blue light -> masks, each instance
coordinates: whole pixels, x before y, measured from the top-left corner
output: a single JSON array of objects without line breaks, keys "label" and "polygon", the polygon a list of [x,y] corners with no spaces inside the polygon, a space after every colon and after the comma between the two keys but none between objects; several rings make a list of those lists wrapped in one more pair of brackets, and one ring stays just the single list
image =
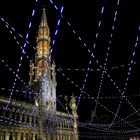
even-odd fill
[{"label": "blue light", "polygon": [[[50,58],[52,57],[50,57],[52,52],[53,52],[53,49],[56,41],[56,37],[58,33],[58,29],[60,25],[60,21],[62,20],[60,20],[62,12],[63,12],[64,7],[62,5],[60,12],[59,18],[57,23],[55,32],[53,42],[52,40],[52,44],[50,53],[49,60],[50,62]],[[56,5],[55,4],[55,6],[56,6]]]},{"label": "blue light", "polygon": [[56,30],[55,35],[57,35],[58,31],[59,30]]},{"label": "blue light", "polygon": [[51,49],[50,53],[52,53],[53,50]]},{"label": "blue light", "polygon": [[114,23],[116,20],[116,15],[114,18]]},{"label": "blue light", "polygon": [[[13,93],[16,83],[19,71],[18,69],[22,66],[20,65],[21,63],[23,58],[23,54],[25,54],[25,49],[27,45],[26,44],[27,39],[26,41],[26,39],[29,37],[28,32],[27,33],[24,45],[23,44],[22,51],[19,64],[18,63],[17,73],[16,71],[17,76],[15,78],[14,83],[12,89],[13,91],[11,91],[9,99],[7,106],[7,108],[9,104]],[[32,24],[30,20],[29,24],[28,28],[29,27],[30,30]],[[38,2],[38,0],[35,1]],[[34,15],[33,13],[33,15],[32,18]],[[21,37],[22,37],[22,36],[21,35]]]},{"label": "blue light", "polygon": [[119,5],[120,4],[120,0],[118,0],[117,5]]},{"label": "blue light", "polygon": [[115,16],[117,16],[118,11],[115,11]]},{"label": "blue light", "polygon": [[62,5],[60,13],[62,14],[64,7]]},{"label": "blue light", "polygon": [[139,36],[137,36],[136,40],[138,43],[139,37]]},{"label": "blue light", "polygon": [[32,24],[32,23],[30,21],[29,26],[30,29]]},{"label": "blue light", "polygon": [[96,43],[94,43],[93,48],[95,48],[96,47]]},{"label": "blue light", "polygon": [[35,13],[35,9],[33,9],[32,14],[33,17]]},{"label": "blue light", "polygon": [[99,28],[101,25],[101,21],[99,21],[98,26]]},{"label": "blue light", "polygon": [[24,53],[24,49],[26,46],[26,42],[25,42],[23,47],[24,47],[22,51],[22,53]]},{"label": "blue light", "polygon": [[54,6],[57,11],[58,9],[58,7],[56,5]]},{"label": "blue light", "polygon": [[96,38],[98,38],[98,31],[96,34]]},{"label": "blue light", "polygon": [[55,44],[55,40],[54,39],[52,44],[54,45]]},{"label": "blue light", "polygon": [[57,25],[59,26],[60,22],[60,20],[59,18]]},{"label": "blue light", "polygon": [[135,56],[135,52],[133,52],[133,56]]},{"label": "blue light", "polygon": [[50,1],[53,5],[53,1],[51,0]]},{"label": "blue light", "polygon": [[133,62],[133,58],[131,61],[131,64],[133,64],[134,60]]},{"label": "blue light", "polygon": [[29,35],[27,32],[26,37],[27,40],[29,36]]}]

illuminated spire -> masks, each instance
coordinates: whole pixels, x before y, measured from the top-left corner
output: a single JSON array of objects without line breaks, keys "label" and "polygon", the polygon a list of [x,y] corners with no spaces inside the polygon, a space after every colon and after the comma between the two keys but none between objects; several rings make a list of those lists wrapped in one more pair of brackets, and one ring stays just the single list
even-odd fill
[{"label": "illuminated spire", "polygon": [[[49,77],[49,70],[48,68],[50,67],[48,61],[49,54],[50,50],[50,33],[47,21],[46,15],[45,8],[43,8],[43,11],[41,20],[38,31],[37,41],[37,45],[36,60],[37,71],[36,74],[37,74],[36,76],[37,78],[43,76],[43,75]],[[43,74],[42,69],[44,69],[44,73]]]},{"label": "illuminated spire", "polygon": [[37,50],[40,52],[38,52],[39,54],[38,55],[40,56],[40,53],[43,54],[43,48],[44,50],[44,57],[48,57],[50,46],[50,33],[47,21],[45,9],[43,7],[43,11],[41,21],[39,27],[37,40],[38,46]]},{"label": "illuminated spire", "polygon": [[[35,73],[33,81],[38,83],[39,89],[38,87],[39,93],[40,91],[39,97],[36,98],[36,107],[37,105],[40,109],[41,110],[45,112],[47,111],[51,111],[56,112],[56,76],[55,67],[55,63],[51,61],[49,61],[50,53],[50,47],[51,49],[50,42],[50,33],[48,23],[47,21],[45,9],[43,7],[43,11],[40,24],[39,25],[38,33],[37,38],[37,43],[35,59],[35,67],[32,71],[33,66],[31,64],[30,69],[30,75],[32,76],[33,71]],[[31,77],[29,82],[32,81]]]}]

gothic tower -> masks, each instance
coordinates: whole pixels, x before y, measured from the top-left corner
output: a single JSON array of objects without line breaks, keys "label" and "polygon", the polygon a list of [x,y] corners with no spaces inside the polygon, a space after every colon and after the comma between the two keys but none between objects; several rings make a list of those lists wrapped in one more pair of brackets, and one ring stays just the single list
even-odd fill
[{"label": "gothic tower", "polygon": [[[34,64],[30,64],[30,79],[29,84],[31,85],[36,82],[39,83],[39,96],[35,101],[37,106],[41,107],[44,111],[50,111],[55,112],[56,110],[56,83],[55,74],[56,76],[55,70],[55,66],[54,62],[51,61],[50,50],[51,46],[50,45],[50,33],[47,21],[45,9],[43,9],[42,17],[41,20],[38,31],[37,41],[37,45],[35,58],[35,66],[34,65]],[[35,72],[35,74],[33,71],[35,67]]]}]

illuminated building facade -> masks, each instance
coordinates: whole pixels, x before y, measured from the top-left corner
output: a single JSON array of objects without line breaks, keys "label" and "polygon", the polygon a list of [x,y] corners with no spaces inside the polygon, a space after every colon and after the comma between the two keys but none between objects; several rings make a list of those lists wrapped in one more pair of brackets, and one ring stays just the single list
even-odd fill
[{"label": "illuminated building facade", "polygon": [[71,114],[57,111],[56,106],[57,108],[56,101],[56,88],[57,84],[56,80],[55,63],[51,59],[51,54],[50,49],[51,51],[50,40],[50,34],[46,16],[45,9],[43,9],[43,13],[39,27],[37,39],[37,45],[36,49],[35,62],[30,63],[30,68],[29,77],[30,75],[29,84],[30,86],[36,94],[34,97],[34,104],[29,104],[20,101],[12,100],[8,108],[6,108],[7,102],[8,104],[8,99],[0,98],[0,140],[78,140],[78,134],[77,121],[78,117],[76,109],[76,101],[74,95],[72,97],[70,102]]}]

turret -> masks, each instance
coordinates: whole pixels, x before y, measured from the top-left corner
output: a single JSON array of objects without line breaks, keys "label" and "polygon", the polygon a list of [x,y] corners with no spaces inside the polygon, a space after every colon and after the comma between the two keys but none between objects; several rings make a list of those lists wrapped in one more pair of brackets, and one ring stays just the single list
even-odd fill
[{"label": "turret", "polygon": [[72,94],[72,97],[70,103],[71,111],[72,109],[73,123],[74,135],[74,139],[72,140],[78,140],[78,134],[77,121],[78,117],[77,113],[76,100],[74,94]]}]

